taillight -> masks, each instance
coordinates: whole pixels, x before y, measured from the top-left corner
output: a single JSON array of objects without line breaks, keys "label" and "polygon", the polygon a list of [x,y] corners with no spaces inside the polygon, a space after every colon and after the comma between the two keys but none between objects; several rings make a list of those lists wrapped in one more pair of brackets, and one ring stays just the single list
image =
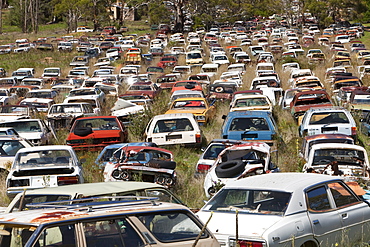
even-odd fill
[{"label": "taillight", "polygon": [[264,245],[260,242],[256,242],[248,241],[241,240],[243,241],[238,241],[239,243],[239,247],[261,247]]},{"label": "taillight", "polygon": [[210,165],[200,164],[197,166],[197,172],[201,173],[205,173],[210,169]]},{"label": "taillight", "polygon": [[196,134],[195,138],[196,136],[196,143],[201,143],[201,135],[200,134]]},{"label": "taillight", "polygon": [[59,176],[57,179],[58,186],[63,185],[73,184],[77,184],[79,181],[79,177],[77,176]]},{"label": "taillight", "polygon": [[357,127],[351,127],[351,135],[353,136],[357,135]]}]

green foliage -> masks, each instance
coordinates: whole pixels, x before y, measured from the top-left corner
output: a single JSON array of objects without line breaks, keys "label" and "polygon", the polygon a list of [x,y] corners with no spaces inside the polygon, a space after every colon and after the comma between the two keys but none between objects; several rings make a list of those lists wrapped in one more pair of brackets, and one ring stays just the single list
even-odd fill
[{"label": "green foliage", "polygon": [[153,2],[149,4],[149,13],[148,13],[150,20],[150,24],[151,24],[170,23],[170,19],[168,13],[168,11],[162,2],[159,3]]},{"label": "green foliage", "polygon": [[149,122],[151,118],[157,115],[163,114],[167,111],[168,107],[169,101],[170,96],[168,91],[162,91],[158,97],[156,98],[161,100],[156,100],[150,105],[146,108],[142,114],[136,114],[131,116],[130,119],[130,128],[129,126],[130,140],[133,141],[143,141],[144,139],[145,128]]}]

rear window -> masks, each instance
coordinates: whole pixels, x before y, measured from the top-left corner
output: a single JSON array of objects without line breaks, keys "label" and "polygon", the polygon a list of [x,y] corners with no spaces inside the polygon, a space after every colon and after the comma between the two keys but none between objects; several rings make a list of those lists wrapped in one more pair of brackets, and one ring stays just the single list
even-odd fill
[{"label": "rear window", "polygon": [[154,133],[174,132],[175,131],[193,131],[194,129],[193,125],[192,124],[189,119],[185,118],[180,118],[182,119],[170,119],[158,120],[154,128]]},{"label": "rear window", "polygon": [[266,120],[267,119],[261,118],[236,118],[232,120],[232,121],[229,128],[230,131],[269,131],[270,129]]},{"label": "rear window", "polygon": [[325,112],[323,113],[315,113],[311,116],[309,124],[314,125],[330,124],[339,123],[349,124],[350,122],[347,116],[344,112]]}]

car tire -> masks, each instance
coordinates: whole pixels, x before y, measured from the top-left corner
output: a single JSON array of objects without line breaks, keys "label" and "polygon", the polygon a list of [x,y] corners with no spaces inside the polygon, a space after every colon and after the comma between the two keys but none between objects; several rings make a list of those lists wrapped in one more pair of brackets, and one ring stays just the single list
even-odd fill
[{"label": "car tire", "polygon": [[185,88],[190,90],[195,88],[195,86],[191,84],[187,84],[186,86],[185,84]]},{"label": "car tire", "polygon": [[176,167],[176,162],[172,161],[156,160],[150,160],[149,162],[149,166],[151,167],[162,168],[174,170]]},{"label": "car tire", "polygon": [[215,88],[215,92],[220,93],[224,92],[224,88],[221,86],[219,86]]},{"label": "car tire", "polygon": [[243,161],[239,160],[233,160],[225,162],[224,162],[215,168],[215,172],[218,177],[221,178],[230,178],[240,174],[245,168],[245,164]]},{"label": "car tire", "polygon": [[75,135],[80,136],[86,136],[92,133],[93,133],[92,128],[88,127],[82,127],[80,128],[76,128],[73,132]]}]

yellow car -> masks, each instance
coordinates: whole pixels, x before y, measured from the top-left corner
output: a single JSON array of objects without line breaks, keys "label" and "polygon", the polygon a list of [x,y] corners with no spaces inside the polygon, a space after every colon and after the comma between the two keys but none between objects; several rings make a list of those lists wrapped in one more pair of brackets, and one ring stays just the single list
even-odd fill
[{"label": "yellow car", "polygon": [[199,124],[199,125],[203,125],[209,123],[207,122],[215,116],[215,114],[216,110],[214,105],[213,104],[209,104],[205,98],[201,98],[197,97],[199,98],[180,98],[176,100],[171,104],[170,109],[164,114],[183,113],[192,113]]}]

